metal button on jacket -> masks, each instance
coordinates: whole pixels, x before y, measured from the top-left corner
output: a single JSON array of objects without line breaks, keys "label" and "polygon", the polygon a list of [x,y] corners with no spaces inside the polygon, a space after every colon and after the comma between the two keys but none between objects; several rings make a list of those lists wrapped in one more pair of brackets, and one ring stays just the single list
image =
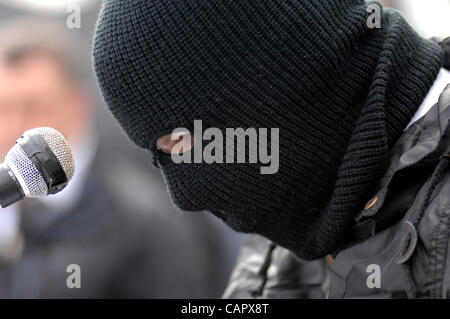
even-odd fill
[{"label": "metal button on jacket", "polygon": [[376,196],[374,197],[367,202],[364,209],[367,210],[371,209],[372,208],[379,202],[379,198]]}]

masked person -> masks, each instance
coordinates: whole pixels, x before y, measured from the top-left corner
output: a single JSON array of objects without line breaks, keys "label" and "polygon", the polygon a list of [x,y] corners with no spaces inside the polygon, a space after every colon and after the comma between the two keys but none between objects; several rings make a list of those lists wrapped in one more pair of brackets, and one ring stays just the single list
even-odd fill
[{"label": "masked person", "polygon": [[[252,239],[244,249],[228,295],[275,297],[300,296],[301,284],[309,281],[307,272],[299,272],[291,265],[306,266],[308,260],[320,260],[327,255],[331,265],[328,294],[333,297],[394,296],[447,296],[445,259],[447,255],[450,174],[447,168],[449,160],[449,87],[437,99],[434,92],[442,93],[447,77],[448,56],[438,43],[420,38],[396,11],[382,8],[377,2],[367,3],[361,0],[287,1],[204,0],[194,1],[125,1],[105,0],[99,19],[93,52],[95,70],[104,99],[127,134],[136,144],[151,151],[155,165],[161,167],[172,199],[180,208],[190,211],[210,211],[236,231],[261,235],[268,239]],[[262,175],[261,164],[251,161],[253,135],[245,135],[247,151],[242,162],[198,161],[175,162],[172,153],[194,158],[203,142],[194,134],[189,145],[180,150],[170,133],[179,128],[195,133],[197,119],[204,128],[213,128],[217,134],[204,134],[203,139],[215,140],[216,152],[226,149],[226,158],[236,158],[246,149],[227,150],[234,140],[222,137],[229,128],[257,129],[268,154],[278,154],[278,168],[271,173]],[[368,271],[375,264],[382,271],[373,286],[368,284]],[[260,132],[279,129],[268,142]],[[321,286],[326,272],[321,268],[320,280],[314,280],[314,287]],[[245,266],[255,262],[254,254],[261,256],[261,265]],[[280,285],[269,293],[271,279]],[[432,92],[434,100],[425,99]]]}]

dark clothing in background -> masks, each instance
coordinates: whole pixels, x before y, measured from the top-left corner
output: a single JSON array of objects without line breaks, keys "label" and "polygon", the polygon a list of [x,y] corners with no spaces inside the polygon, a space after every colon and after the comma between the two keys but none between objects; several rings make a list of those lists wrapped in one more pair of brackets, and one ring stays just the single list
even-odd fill
[{"label": "dark clothing in background", "polygon": [[[164,186],[159,180],[118,155],[104,154],[100,151],[85,183],[81,197],[76,206],[65,212],[49,211],[38,201],[28,202],[22,211],[21,229],[25,240],[23,256],[16,262],[0,261],[0,298],[194,298],[219,297],[223,289],[222,284],[227,273],[219,237],[215,233],[210,221],[203,216],[183,215],[169,206]],[[65,283],[69,274],[65,268],[71,264],[78,264],[81,269],[81,289],[69,289]],[[133,179],[132,187],[118,184],[126,181],[115,176],[114,172]]]},{"label": "dark clothing in background", "polygon": [[234,270],[232,274],[227,288],[223,296],[225,298],[233,298],[246,299],[250,298],[285,299],[320,299],[326,297],[326,290],[328,271],[327,266],[324,260],[308,261],[301,260],[288,250],[274,244],[269,240],[263,237],[256,235],[249,235],[247,240],[241,248],[241,252]]},{"label": "dark clothing in background", "polygon": [[[450,257],[449,233],[450,229],[450,84],[441,95],[438,103],[422,118],[407,129],[390,151],[390,159],[384,174],[374,186],[372,199],[368,198],[368,205],[355,218],[352,231],[348,234],[346,246],[341,248],[328,258],[331,267],[323,260],[307,262],[296,257],[286,249],[276,246],[266,239],[252,236],[244,246],[224,297],[233,298],[315,298],[328,296],[332,298],[394,298],[417,297],[450,298],[450,270],[448,261]],[[367,281],[370,274],[367,268],[371,265],[379,265],[381,272],[381,288],[368,288]]]}]

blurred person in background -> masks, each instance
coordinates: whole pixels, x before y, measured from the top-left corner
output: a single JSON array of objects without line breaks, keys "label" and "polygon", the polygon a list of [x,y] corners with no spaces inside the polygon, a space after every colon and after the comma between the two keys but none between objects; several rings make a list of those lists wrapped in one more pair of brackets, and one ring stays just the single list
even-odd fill
[{"label": "blurred person in background", "polygon": [[[222,255],[221,240],[210,221],[203,218],[186,218],[168,205],[167,196],[153,175],[136,172],[135,163],[112,146],[101,142],[94,124],[94,96],[89,87],[90,63],[82,58],[88,55],[89,49],[84,47],[82,42],[63,31],[64,26],[37,20],[24,20],[0,27],[0,154],[2,159],[24,131],[37,127],[49,126],[58,130],[67,138],[73,149],[76,165],[75,176],[64,191],[48,198],[23,201],[0,211],[0,298],[179,298],[218,297],[225,282],[227,260]],[[70,264],[77,264],[81,270],[81,288],[69,288],[66,282],[70,273],[66,271]]]}]

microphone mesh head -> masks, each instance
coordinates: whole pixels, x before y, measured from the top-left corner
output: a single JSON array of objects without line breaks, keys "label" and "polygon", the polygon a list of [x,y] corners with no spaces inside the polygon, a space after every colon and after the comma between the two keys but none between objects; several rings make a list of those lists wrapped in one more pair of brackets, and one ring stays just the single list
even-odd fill
[{"label": "microphone mesh head", "polygon": [[[48,195],[48,188],[46,182],[36,167],[25,153],[20,145],[16,144],[8,153],[6,157],[5,162],[10,168],[18,180],[24,192],[27,197],[42,197]],[[35,134],[37,133],[41,135],[60,163],[67,177],[68,181],[73,177],[75,165],[72,152],[69,145],[61,133],[51,128],[37,128],[25,132],[24,136],[31,133]]]},{"label": "microphone mesh head", "polygon": [[68,143],[62,134],[56,130],[52,128],[45,127],[43,128],[38,128],[25,132],[25,136],[29,132],[34,132],[38,131],[43,137],[52,151],[55,155],[60,163],[67,177],[68,181],[72,179],[75,169],[75,165],[73,155],[70,147]]}]

